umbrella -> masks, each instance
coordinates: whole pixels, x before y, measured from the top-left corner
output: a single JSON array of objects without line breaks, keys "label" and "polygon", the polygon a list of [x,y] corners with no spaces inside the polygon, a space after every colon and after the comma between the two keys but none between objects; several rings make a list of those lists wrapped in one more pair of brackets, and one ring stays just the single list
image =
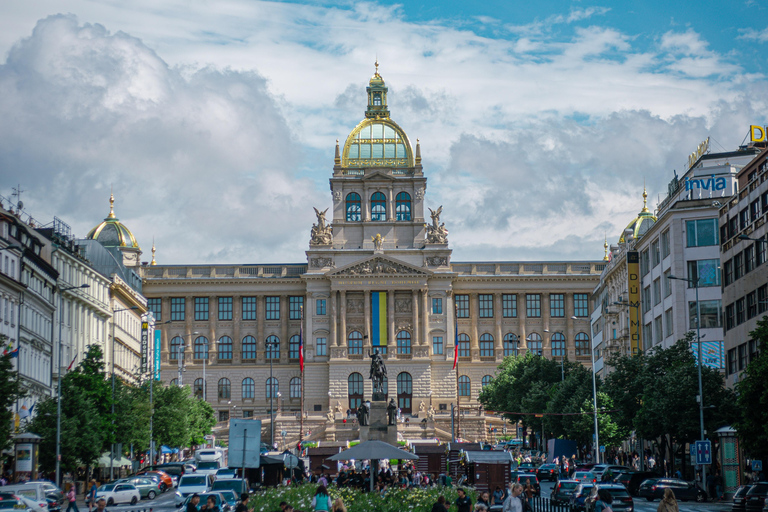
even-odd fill
[{"label": "umbrella", "polygon": [[[328,460],[369,460],[373,461],[378,460],[401,459],[416,460],[420,458],[416,455],[411,453],[397,448],[385,442],[373,440],[363,442],[351,448],[329,457]],[[373,481],[374,465],[372,461],[371,465],[370,486],[371,492],[373,489]]]},{"label": "umbrella", "polygon": [[[122,456],[118,458],[114,458],[112,462],[112,467],[119,467],[132,465],[132,461]],[[98,467],[110,467],[110,455],[108,452],[103,454],[99,457],[98,462]]]},{"label": "umbrella", "polygon": [[172,450],[168,447],[164,445],[162,445],[160,451],[160,452],[164,454],[168,454],[172,453]]}]

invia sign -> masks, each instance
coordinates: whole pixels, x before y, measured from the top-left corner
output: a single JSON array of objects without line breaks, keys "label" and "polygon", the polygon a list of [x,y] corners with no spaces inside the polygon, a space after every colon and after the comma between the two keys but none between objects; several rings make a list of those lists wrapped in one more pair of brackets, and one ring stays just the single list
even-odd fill
[{"label": "invia sign", "polygon": [[704,179],[696,179],[686,178],[685,183],[685,190],[688,191],[696,189],[701,189],[713,191],[718,191],[726,189],[727,185],[727,181],[725,177],[716,178],[713,174],[710,178]]}]

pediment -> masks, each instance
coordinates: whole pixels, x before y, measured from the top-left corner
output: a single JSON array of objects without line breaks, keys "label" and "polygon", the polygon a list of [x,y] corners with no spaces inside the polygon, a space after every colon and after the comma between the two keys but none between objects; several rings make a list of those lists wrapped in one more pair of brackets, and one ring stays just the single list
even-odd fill
[{"label": "pediment", "polygon": [[393,181],[396,179],[390,172],[385,171],[381,169],[375,169],[370,172],[364,175],[364,179],[369,180],[367,179],[382,178]]},{"label": "pediment", "polygon": [[393,258],[386,257],[379,255],[375,255],[364,260],[350,264],[340,268],[330,271],[325,275],[330,276],[401,276],[405,275],[418,276],[430,276],[434,273],[430,271]]}]

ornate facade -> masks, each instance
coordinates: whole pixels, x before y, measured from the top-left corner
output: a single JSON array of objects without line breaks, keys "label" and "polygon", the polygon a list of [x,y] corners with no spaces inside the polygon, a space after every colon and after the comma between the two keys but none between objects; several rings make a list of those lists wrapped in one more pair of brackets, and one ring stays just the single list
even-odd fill
[{"label": "ornate facade", "polygon": [[[162,381],[170,382],[180,377],[219,411],[219,418],[262,416],[268,412],[272,394],[274,409],[298,411],[304,393],[304,412],[324,420],[330,408],[351,409],[371,395],[368,354],[377,346],[383,353],[388,371],[387,392],[406,414],[430,407],[449,415],[451,404],[476,407],[478,394],[505,356],[533,351],[546,357],[575,359],[589,364],[591,294],[597,283],[605,262],[453,262],[446,226],[440,216],[455,214],[427,196],[419,143],[413,146],[404,131],[388,116],[387,89],[377,69],[367,88],[368,105],[364,118],[336,150],[330,184],[331,206],[315,208],[318,219],[311,230],[306,263],[278,265],[156,265],[143,267],[144,291],[155,317],[162,326]],[[304,383],[299,367],[300,333],[304,339]],[[458,336],[458,373],[453,369],[455,332]],[[202,381],[204,360],[207,386]]]}]

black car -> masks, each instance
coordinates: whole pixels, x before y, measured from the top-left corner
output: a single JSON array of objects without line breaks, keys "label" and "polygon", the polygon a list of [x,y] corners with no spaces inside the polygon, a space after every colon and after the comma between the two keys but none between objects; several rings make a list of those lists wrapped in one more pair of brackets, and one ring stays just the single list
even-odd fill
[{"label": "black car", "polygon": [[513,483],[519,483],[525,488],[528,483],[530,483],[534,490],[534,496],[540,496],[541,494],[540,484],[535,474],[519,473]]},{"label": "black car", "polygon": [[578,486],[579,482],[572,480],[559,480],[553,487],[550,498],[551,502],[558,504],[568,504],[571,496]]},{"label": "black car", "polygon": [[536,469],[536,475],[539,480],[544,480],[557,481],[559,474],[559,466],[555,464],[543,464]]},{"label": "black car", "polygon": [[666,489],[670,487],[678,501],[688,501],[692,500],[700,502],[706,501],[707,496],[706,492],[694,483],[674,478],[660,478],[658,479],[648,479],[641,483],[638,490],[638,496],[645,498],[649,501],[653,501],[656,499],[662,499]]},{"label": "black car", "polygon": [[593,512],[594,510],[598,491],[602,489],[608,491],[613,499],[611,506],[612,510],[617,511],[634,512],[634,503],[632,498],[627,490],[623,485],[615,483],[602,483],[594,486],[584,501],[584,507],[586,512]]},{"label": "black car", "polygon": [[648,479],[654,478],[658,478],[658,475],[652,472],[622,472],[614,478],[613,482],[622,484],[628,491],[631,495],[636,496],[641,483]]},{"label": "black car", "polygon": [[570,505],[570,510],[574,512],[584,511],[584,506],[585,500],[589,495],[594,485],[593,483],[580,483],[571,495],[569,503]]},{"label": "black car", "polygon": [[761,512],[765,504],[766,506],[766,498],[768,495],[768,482],[758,482],[745,494],[745,508],[746,512]]},{"label": "black car", "polygon": [[536,468],[535,464],[529,462],[525,462],[520,464],[519,463],[517,470],[520,473],[534,473],[536,472]]},{"label": "black car", "polygon": [[738,488],[735,492],[733,496],[732,507],[732,512],[745,512],[745,500],[747,492],[752,488],[752,485],[743,485]]}]

